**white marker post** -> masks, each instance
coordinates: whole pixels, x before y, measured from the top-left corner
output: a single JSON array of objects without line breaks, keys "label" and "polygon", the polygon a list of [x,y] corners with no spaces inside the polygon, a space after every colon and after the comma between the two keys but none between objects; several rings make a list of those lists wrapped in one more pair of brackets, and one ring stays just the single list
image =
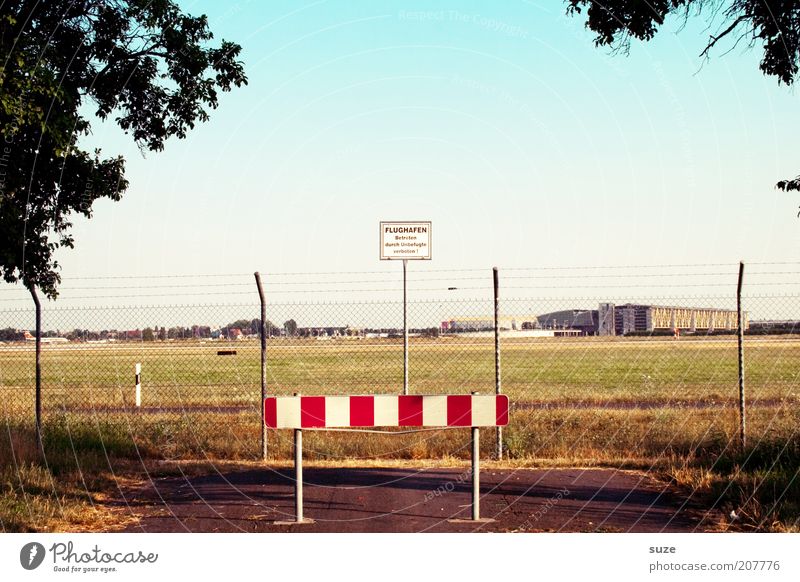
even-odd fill
[{"label": "white marker post", "polygon": [[425,222],[380,222],[380,260],[402,260],[403,268],[403,357],[404,361],[403,394],[408,395],[409,389],[408,335],[407,310],[407,260],[431,260],[431,221]]},{"label": "white marker post", "polygon": [[136,362],[135,367],[135,401],[136,407],[141,407],[141,364]]}]

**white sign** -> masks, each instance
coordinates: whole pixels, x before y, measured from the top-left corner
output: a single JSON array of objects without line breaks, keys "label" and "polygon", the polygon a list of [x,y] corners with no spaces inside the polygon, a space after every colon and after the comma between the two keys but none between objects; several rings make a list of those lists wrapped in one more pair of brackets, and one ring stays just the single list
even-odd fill
[{"label": "white sign", "polygon": [[431,221],[425,222],[380,222],[380,260],[400,259],[421,260],[431,259]]}]

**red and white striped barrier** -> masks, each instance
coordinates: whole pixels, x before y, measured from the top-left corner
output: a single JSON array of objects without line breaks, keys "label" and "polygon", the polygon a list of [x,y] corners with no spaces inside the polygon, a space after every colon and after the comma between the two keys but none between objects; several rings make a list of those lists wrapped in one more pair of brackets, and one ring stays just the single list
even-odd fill
[{"label": "red and white striped barrier", "polygon": [[504,426],[508,424],[509,401],[506,395],[365,395],[361,396],[302,396],[268,397],[264,400],[264,421],[267,428],[273,429],[337,428],[360,427],[477,427]]}]

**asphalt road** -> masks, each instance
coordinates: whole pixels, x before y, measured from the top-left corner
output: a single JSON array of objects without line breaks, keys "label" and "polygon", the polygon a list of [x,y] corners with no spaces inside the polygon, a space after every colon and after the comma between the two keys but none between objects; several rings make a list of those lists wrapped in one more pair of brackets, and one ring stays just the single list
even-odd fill
[{"label": "asphalt road", "polygon": [[139,518],[125,531],[166,532],[465,532],[477,531],[516,532],[556,531],[561,532],[689,532],[713,529],[719,518],[716,512],[708,512],[667,486],[639,472],[604,469],[556,469],[484,470],[481,475],[481,516],[495,521],[452,523],[451,518],[470,518],[471,480],[466,469],[353,468],[305,468],[304,514],[315,522],[301,525],[279,525],[274,522],[294,519],[294,491],[292,470],[247,469],[191,478],[171,477],[158,479],[143,488],[126,493],[118,508]]}]

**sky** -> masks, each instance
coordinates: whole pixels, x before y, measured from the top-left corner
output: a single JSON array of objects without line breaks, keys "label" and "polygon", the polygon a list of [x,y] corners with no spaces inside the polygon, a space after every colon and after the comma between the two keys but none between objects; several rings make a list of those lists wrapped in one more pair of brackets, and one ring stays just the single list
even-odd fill
[{"label": "sky", "polygon": [[240,43],[249,85],[222,95],[219,108],[184,140],[171,140],[164,152],[143,154],[113,123],[97,123],[85,146],[125,156],[130,187],[121,202],[98,201],[92,220],[75,220],[75,249],[59,253],[66,299],[82,277],[247,273],[398,271],[399,265],[379,262],[378,223],[382,220],[431,220],[434,259],[411,265],[418,272],[455,269],[616,265],[729,264],[734,271],[738,261],[789,262],[798,257],[798,196],[775,190],[775,181],[800,173],[795,137],[800,129],[797,92],[761,75],[758,49],[720,47],[706,63],[699,55],[711,30],[704,19],[669,20],[650,43],[633,42],[628,56],[595,47],[581,17],[568,17],[562,1],[486,2],[221,2],[187,0],[179,4],[192,15],[206,13],[215,36]]}]

